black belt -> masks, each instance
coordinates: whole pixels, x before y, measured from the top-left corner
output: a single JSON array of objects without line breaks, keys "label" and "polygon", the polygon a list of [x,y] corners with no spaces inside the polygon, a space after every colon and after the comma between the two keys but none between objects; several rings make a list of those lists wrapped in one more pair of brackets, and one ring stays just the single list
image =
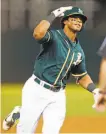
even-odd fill
[{"label": "black belt", "polygon": [[[62,88],[64,89],[65,87],[54,87],[49,85],[45,83],[43,85],[41,85],[47,89],[51,90],[55,92],[57,92]],[[41,82],[41,80],[36,77],[34,80],[36,83],[40,84]]]}]

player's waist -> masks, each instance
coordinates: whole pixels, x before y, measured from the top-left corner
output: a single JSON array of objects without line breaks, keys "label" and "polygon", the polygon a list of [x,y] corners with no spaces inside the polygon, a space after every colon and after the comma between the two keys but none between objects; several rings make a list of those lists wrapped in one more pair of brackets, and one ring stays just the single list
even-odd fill
[{"label": "player's waist", "polygon": [[54,86],[42,80],[33,74],[32,77],[36,83],[44,87],[45,88],[55,92],[57,92],[64,89],[66,87],[64,86],[62,87],[58,86]]}]

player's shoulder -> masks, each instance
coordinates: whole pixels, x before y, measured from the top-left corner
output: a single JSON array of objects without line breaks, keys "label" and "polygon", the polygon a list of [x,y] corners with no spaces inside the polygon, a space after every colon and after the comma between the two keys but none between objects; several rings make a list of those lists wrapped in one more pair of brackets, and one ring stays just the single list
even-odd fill
[{"label": "player's shoulder", "polygon": [[49,31],[55,39],[56,35],[58,38],[59,34],[61,34],[61,29],[50,29]]},{"label": "player's shoulder", "polygon": [[79,50],[82,54],[84,57],[85,55],[84,51],[78,39],[77,40],[77,46]]},{"label": "player's shoulder", "polygon": [[49,31],[53,33],[57,34],[57,32],[61,32],[61,29],[50,29]]},{"label": "player's shoulder", "polygon": [[49,34],[53,39],[56,33],[56,30],[52,29],[48,29],[47,33],[45,34]]},{"label": "player's shoulder", "polygon": [[83,51],[83,49],[80,42],[78,38],[76,38],[76,41],[77,45],[76,46]]}]

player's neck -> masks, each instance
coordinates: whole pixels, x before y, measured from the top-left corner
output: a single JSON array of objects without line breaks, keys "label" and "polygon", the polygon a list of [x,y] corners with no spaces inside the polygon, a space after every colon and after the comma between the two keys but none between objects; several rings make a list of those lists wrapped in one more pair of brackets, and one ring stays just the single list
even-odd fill
[{"label": "player's neck", "polygon": [[67,37],[73,42],[77,41],[76,40],[77,33],[76,33],[71,30],[66,26],[65,26],[63,30]]}]

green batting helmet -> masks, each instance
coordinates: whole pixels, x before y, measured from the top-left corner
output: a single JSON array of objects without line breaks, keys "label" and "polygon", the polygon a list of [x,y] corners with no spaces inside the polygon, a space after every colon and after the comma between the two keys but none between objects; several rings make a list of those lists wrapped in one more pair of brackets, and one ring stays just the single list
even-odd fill
[{"label": "green batting helmet", "polygon": [[73,7],[72,9],[68,10],[65,11],[64,14],[63,18],[61,20],[62,28],[64,28],[64,25],[63,21],[68,19],[68,18],[72,16],[76,16],[76,15],[81,17],[84,24],[87,20],[87,17],[85,16],[83,11],[81,11],[83,10],[77,7]]}]

